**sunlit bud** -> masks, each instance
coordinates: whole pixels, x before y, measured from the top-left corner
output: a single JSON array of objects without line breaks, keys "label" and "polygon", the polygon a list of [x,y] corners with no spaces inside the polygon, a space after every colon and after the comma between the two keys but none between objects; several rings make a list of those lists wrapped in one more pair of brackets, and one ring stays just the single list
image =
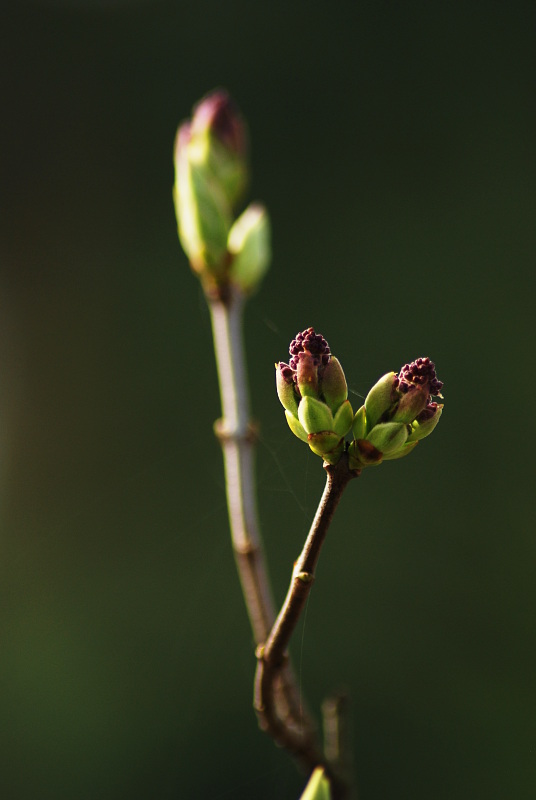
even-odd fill
[{"label": "sunlit bud", "polygon": [[327,341],[311,327],[297,334],[289,346],[290,359],[288,364],[280,362],[276,366],[276,383],[278,396],[286,411],[287,422],[295,435],[308,443],[312,451],[321,456],[329,463],[336,464],[346,447],[344,438],[351,430],[354,418],[351,405],[347,398],[347,387],[342,368],[337,360],[332,357]]},{"label": "sunlit bud", "polygon": [[330,410],[327,405],[311,396],[306,396],[300,401],[298,409],[298,417],[301,424],[308,434],[329,431],[333,430],[334,421]]},{"label": "sunlit bud", "polygon": [[408,455],[415,447],[419,440],[430,434],[437,424],[443,407],[432,401],[432,396],[441,396],[442,382],[438,380],[433,362],[428,358],[420,358],[415,361],[404,365],[398,374],[388,373],[378,381],[368,394],[364,405],[355,415],[352,427],[354,439],[349,448],[349,458],[353,469],[379,463],[383,460],[395,460]]},{"label": "sunlit bud", "polygon": [[251,204],[236,220],[230,230],[228,240],[228,250],[232,258],[229,270],[230,279],[246,292],[251,292],[257,287],[268,268],[271,256],[270,241],[270,226],[269,219],[266,209],[258,204]]},{"label": "sunlit bud", "polygon": [[194,108],[191,126],[192,137],[203,151],[202,160],[204,164],[211,172],[226,194],[226,198],[231,207],[236,206],[242,196],[248,180],[247,151],[247,138],[246,125],[235,103],[225,90],[218,89],[205,96]]},{"label": "sunlit bud", "polygon": [[322,374],[321,389],[323,396],[333,413],[335,413],[341,404],[347,400],[348,394],[347,384],[342,366],[336,357],[330,356],[328,362],[325,366]]},{"label": "sunlit bud", "polygon": [[365,407],[368,427],[371,428],[379,422],[383,415],[390,411],[397,398],[396,390],[397,382],[396,374],[393,372],[389,372],[379,379],[369,392],[365,400]]}]

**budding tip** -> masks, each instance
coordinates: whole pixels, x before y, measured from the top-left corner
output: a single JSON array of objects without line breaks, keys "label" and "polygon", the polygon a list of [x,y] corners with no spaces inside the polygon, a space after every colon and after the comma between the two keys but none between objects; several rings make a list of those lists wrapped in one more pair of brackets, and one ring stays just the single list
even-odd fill
[{"label": "budding tip", "polygon": [[222,88],[218,88],[209,93],[197,103],[193,111],[192,124],[195,132],[207,129],[227,147],[240,155],[244,155],[246,150],[246,133],[245,124],[237,105],[226,90]]},{"label": "budding tip", "polygon": [[404,394],[416,388],[422,388],[427,390],[429,395],[442,397],[441,392],[443,384],[437,377],[435,365],[433,361],[427,357],[420,357],[414,361],[403,366],[397,375],[395,384],[399,391]]},{"label": "budding tip", "polygon": [[289,349],[289,354],[291,355],[290,364],[291,368],[297,369],[300,357],[300,354],[307,353],[312,356],[316,367],[326,366],[331,356],[330,347],[326,340],[321,334],[317,334],[312,326],[297,334],[290,344]]}]

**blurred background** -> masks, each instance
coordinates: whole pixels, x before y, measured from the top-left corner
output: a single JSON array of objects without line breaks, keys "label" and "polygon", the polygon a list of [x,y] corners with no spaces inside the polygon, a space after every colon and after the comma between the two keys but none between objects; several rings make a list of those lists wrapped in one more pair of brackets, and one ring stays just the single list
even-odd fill
[{"label": "blurred background", "polygon": [[361,800],[533,799],[536,782],[536,540],[533,480],[534,425],[527,399],[534,395],[534,274],[536,243],[534,2],[280,2],[19,0],[3,9],[1,30],[0,521],[0,793],[10,800],[189,798],[203,800],[297,800],[305,779],[258,728],[251,706],[254,653],[229,544],[221,456],[211,425],[220,412],[209,322],[201,291],[178,244],[171,194],[174,130],[200,96],[216,86],[228,87],[249,121],[253,177],[250,196],[268,204],[273,222],[274,259],[271,271],[247,309],[246,330],[253,408],[262,430],[257,459],[261,521],[276,595],[281,601],[325,480],[320,460],[289,433],[274,390],[273,366],[297,331],[314,324],[344,365],[355,404],[381,374],[423,354],[434,358],[445,386],[446,410],[438,429],[409,459],[370,470],[348,488],[326,544],[294,656],[303,692],[314,709],[331,690],[345,686],[351,696],[355,759]]}]

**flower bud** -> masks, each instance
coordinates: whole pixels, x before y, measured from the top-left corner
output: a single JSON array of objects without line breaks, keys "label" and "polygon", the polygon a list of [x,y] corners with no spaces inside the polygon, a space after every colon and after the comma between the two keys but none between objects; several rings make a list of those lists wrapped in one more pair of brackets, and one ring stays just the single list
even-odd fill
[{"label": "flower bud", "polygon": [[442,382],[438,380],[433,362],[428,358],[420,358],[410,364],[404,365],[398,374],[391,372],[383,376],[368,393],[364,405],[355,415],[352,426],[354,440],[348,449],[352,469],[379,463],[383,460],[396,460],[412,452],[419,440],[430,434],[438,422],[443,407],[431,400],[432,395],[441,397]]},{"label": "flower bud", "polygon": [[232,258],[229,273],[231,280],[241,287],[243,291],[250,292],[257,287],[268,268],[271,256],[270,247],[270,226],[269,219],[266,209],[258,204],[251,204],[234,223],[229,233],[228,242],[228,250]]},{"label": "flower bud", "polygon": [[223,190],[230,206],[234,207],[240,201],[248,181],[247,151],[247,136],[245,123],[236,105],[225,90],[219,89],[208,94],[194,107],[191,126],[192,138],[200,144],[204,151],[203,162]]},{"label": "flower bud", "polygon": [[311,327],[297,334],[290,344],[289,351],[291,357],[288,364],[281,362],[276,366],[276,384],[278,396],[286,411],[287,422],[295,435],[308,443],[312,451],[321,456],[329,463],[336,464],[345,448],[344,436],[351,431],[353,420],[353,410],[347,398],[347,385],[341,365],[331,354],[329,346],[325,339]]},{"label": "flower bud", "polygon": [[[247,180],[246,139],[245,125],[229,96],[221,89],[206,96],[194,109],[193,117],[178,128],[174,150],[175,180],[173,194],[180,241],[193,269],[208,285],[225,283],[232,256],[228,253],[228,239],[233,221],[233,210],[243,193]],[[247,249],[247,257],[236,267],[240,278],[250,287],[257,279],[251,273],[266,270],[266,260],[260,257],[262,239],[266,240],[266,230],[254,236],[237,235],[240,246],[235,248],[235,254]],[[257,239],[256,247],[250,243],[247,248],[244,239]],[[255,259],[251,251],[257,251]]]}]

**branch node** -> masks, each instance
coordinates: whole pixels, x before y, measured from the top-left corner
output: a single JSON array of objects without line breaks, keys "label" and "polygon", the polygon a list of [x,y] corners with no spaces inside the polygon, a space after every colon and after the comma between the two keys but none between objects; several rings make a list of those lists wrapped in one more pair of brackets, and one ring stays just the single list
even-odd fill
[{"label": "branch node", "polygon": [[249,421],[245,429],[233,428],[229,426],[225,418],[220,418],[214,422],[214,432],[223,447],[229,440],[236,443],[243,442],[252,445],[258,440],[259,432],[259,426],[257,422]]}]

